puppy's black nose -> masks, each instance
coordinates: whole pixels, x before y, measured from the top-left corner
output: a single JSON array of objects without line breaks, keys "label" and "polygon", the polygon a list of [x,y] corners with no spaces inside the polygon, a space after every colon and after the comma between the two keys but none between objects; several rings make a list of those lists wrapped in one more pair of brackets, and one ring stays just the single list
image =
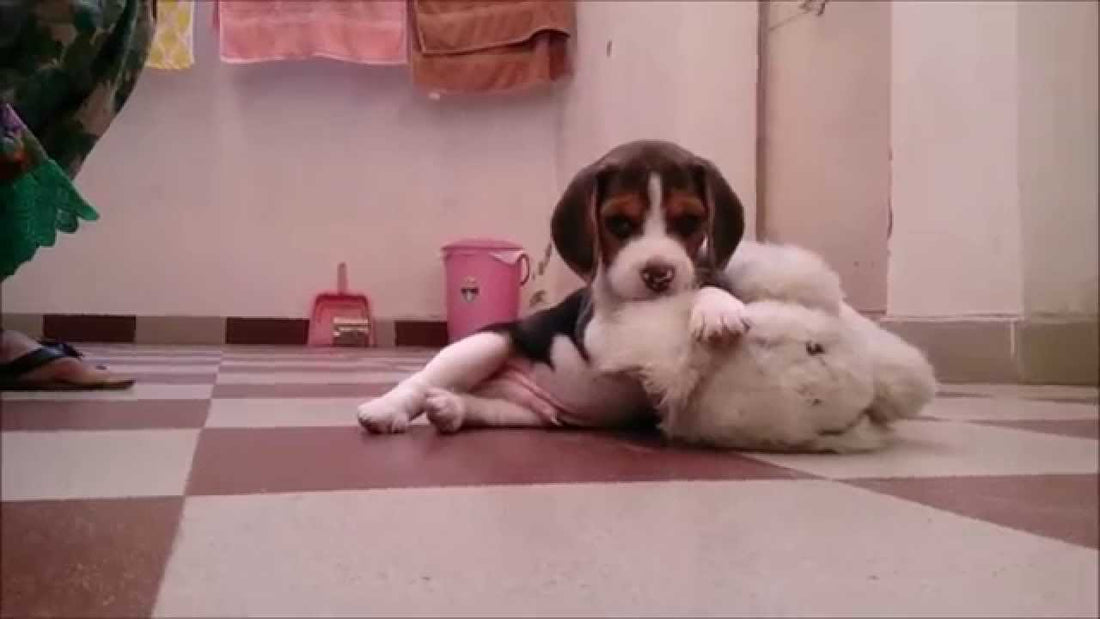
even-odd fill
[{"label": "puppy's black nose", "polygon": [[675,270],[672,266],[661,263],[652,263],[643,267],[641,271],[641,277],[647,288],[654,292],[661,293],[666,292],[675,276]]}]

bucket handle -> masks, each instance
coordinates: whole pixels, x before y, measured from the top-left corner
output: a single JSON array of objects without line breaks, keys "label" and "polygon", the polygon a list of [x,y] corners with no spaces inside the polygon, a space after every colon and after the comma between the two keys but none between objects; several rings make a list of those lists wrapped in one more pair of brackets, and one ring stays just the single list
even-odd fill
[{"label": "bucket handle", "polygon": [[522,265],[521,270],[522,274],[520,283],[520,287],[526,284],[530,280],[531,274],[531,264],[528,256],[525,252],[520,254],[519,263]]}]

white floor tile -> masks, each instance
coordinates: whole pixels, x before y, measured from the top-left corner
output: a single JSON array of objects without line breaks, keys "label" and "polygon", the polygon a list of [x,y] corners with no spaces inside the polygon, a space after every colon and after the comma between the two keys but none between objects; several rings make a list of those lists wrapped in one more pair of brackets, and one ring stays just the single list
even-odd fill
[{"label": "white floor tile", "polygon": [[346,352],[311,351],[305,350],[284,349],[276,351],[264,351],[246,352],[228,351],[224,353],[223,358],[228,361],[286,361],[303,363],[318,362],[328,362],[340,360],[350,361],[399,360],[418,359],[426,356],[421,354]]},{"label": "white floor tile", "polygon": [[924,410],[924,416],[948,419],[967,420],[1006,420],[1025,419],[1044,420],[1097,419],[1100,415],[1100,408],[1096,404],[1086,403],[1000,398],[937,398]]},{"label": "white floor tile", "polygon": [[46,499],[125,497],[169,495],[178,495],[183,493],[198,435],[197,430],[129,430],[125,431],[35,432],[6,432],[2,434],[2,497],[4,501]]},{"label": "white floor tile", "polygon": [[980,395],[999,397],[1034,398],[1097,398],[1100,391],[1097,387],[1081,386],[996,384],[963,383],[957,384],[944,384],[940,386],[940,391],[950,393]]},{"label": "white floor tile", "polygon": [[162,584],[154,614],[158,616],[787,616],[921,616],[944,615],[1087,616],[1097,614],[1097,551],[988,524],[867,491],[821,480],[469,488],[188,498],[179,535]]},{"label": "white floor tile", "polygon": [[354,372],[341,371],[335,372],[325,372],[279,371],[277,372],[219,372],[217,379],[217,384],[364,384],[395,383],[408,377],[412,372],[378,371]]},{"label": "white floor tile", "polygon": [[[364,398],[229,398],[212,400],[205,427],[298,427],[321,426],[357,426],[356,408],[364,402]],[[426,424],[426,417],[420,415],[413,424]]]},{"label": "white floor tile", "polygon": [[143,361],[166,362],[183,360],[192,361],[205,361],[216,364],[221,360],[222,354],[219,350],[206,348],[166,347],[130,347],[126,348],[88,347],[77,345],[78,349],[84,354],[86,358],[97,362],[124,363],[130,362],[139,363]]},{"label": "white floor tile", "polygon": [[752,454],[757,459],[827,478],[927,477],[941,476],[1076,473],[1095,473],[1098,469],[1098,442],[1093,440],[950,421],[910,421],[897,424],[896,443],[879,453],[834,455],[806,454]]},{"label": "white floor tile", "polygon": [[172,374],[186,375],[190,374],[203,375],[212,375],[218,372],[219,366],[217,362],[194,365],[155,365],[126,362],[112,362],[107,364],[109,369],[113,372],[119,374],[145,373]]},{"label": "white floor tile", "polygon": [[115,353],[150,354],[206,353],[212,355],[219,355],[223,352],[221,346],[211,345],[151,345],[129,344],[85,343],[79,343],[75,345],[82,351],[92,352]]},{"label": "white floor tile", "polygon": [[207,364],[217,366],[220,362],[220,358],[215,356],[194,356],[162,355],[112,355],[86,354],[84,360],[89,363],[113,367],[119,364],[139,364],[149,367],[156,367],[160,364],[169,364],[183,360],[190,362],[197,362],[201,361]]},{"label": "white floor tile", "polygon": [[384,362],[368,359],[342,359],[317,358],[305,360],[281,359],[231,359],[223,361],[222,368],[243,371],[255,368],[274,368],[279,369],[284,368],[288,371],[298,370],[307,367],[325,366],[351,370],[356,369],[368,370],[377,369],[386,369],[390,365]]}]

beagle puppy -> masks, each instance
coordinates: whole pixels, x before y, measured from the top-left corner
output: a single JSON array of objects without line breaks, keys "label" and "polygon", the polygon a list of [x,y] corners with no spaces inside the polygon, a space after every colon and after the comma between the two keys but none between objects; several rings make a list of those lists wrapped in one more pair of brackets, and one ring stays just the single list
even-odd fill
[{"label": "beagle puppy", "polygon": [[556,205],[552,218],[552,238],[559,255],[587,284],[553,307],[517,321],[493,325],[444,348],[422,369],[387,393],[360,406],[357,418],[366,430],[376,433],[400,433],[422,412],[440,432],[451,433],[466,427],[508,426],[513,427],[614,427],[654,418],[649,401],[635,378],[599,373],[589,361],[589,350],[611,344],[600,337],[601,327],[623,306],[696,289],[689,329],[697,339],[720,342],[740,333],[747,327],[740,316],[744,306],[728,292],[722,278],[723,269],[743,236],[744,218],[741,202],[714,165],[671,142],[647,140],[619,145],[575,176]]}]

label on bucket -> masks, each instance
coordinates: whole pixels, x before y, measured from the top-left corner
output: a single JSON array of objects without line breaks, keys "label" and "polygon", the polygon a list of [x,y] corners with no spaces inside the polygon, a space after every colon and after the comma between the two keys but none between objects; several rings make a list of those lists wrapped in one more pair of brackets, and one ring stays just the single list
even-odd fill
[{"label": "label on bucket", "polygon": [[472,277],[466,277],[463,281],[462,287],[460,289],[463,300],[468,303],[473,302],[477,297],[479,295],[480,289],[476,279]]}]

